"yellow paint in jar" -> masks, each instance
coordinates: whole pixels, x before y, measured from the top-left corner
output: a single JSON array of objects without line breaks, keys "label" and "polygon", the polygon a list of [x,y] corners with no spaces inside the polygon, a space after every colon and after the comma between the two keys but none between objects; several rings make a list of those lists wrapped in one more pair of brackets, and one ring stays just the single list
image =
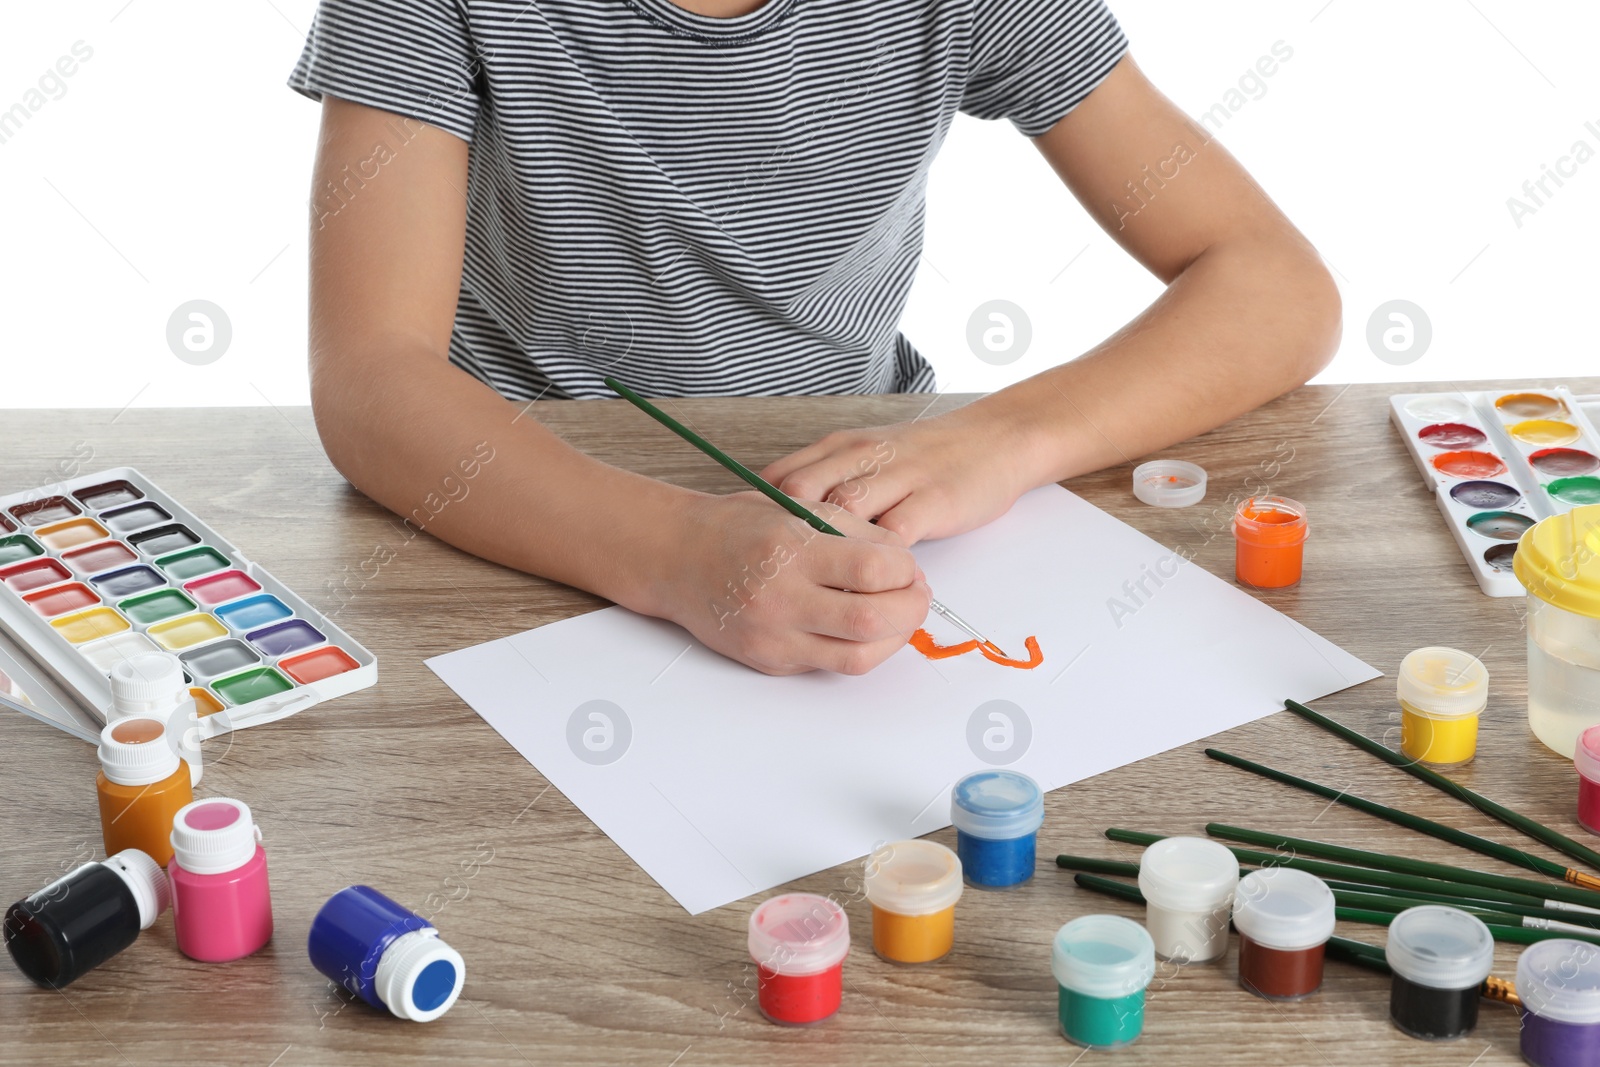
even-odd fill
[{"label": "yellow paint in jar", "polygon": [[1396,687],[1402,713],[1401,750],[1407,757],[1435,767],[1453,767],[1469,762],[1475,755],[1480,715],[1487,703],[1488,673],[1480,660],[1468,653],[1439,645],[1414,650],[1401,662]]},{"label": "yellow paint in jar", "polygon": [[882,958],[897,963],[925,963],[945,957],[953,947],[955,905],[964,888],[960,860],[951,849],[931,841],[911,840],[888,845],[867,859],[864,891],[872,906],[874,951]]}]

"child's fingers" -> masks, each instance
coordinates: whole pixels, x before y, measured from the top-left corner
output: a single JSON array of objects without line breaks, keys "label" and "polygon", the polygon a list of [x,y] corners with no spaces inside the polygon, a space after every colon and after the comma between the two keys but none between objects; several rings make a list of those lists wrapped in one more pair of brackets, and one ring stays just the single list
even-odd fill
[{"label": "child's fingers", "polygon": [[[776,485],[788,495],[810,499],[831,500],[848,508],[855,514],[867,514],[882,494],[878,487],[883,481],[883,465],[875,455],[873,446],[860,444],[830,451],[808,463],[787,472]],[[886,510],[889,504],[877,506],[877,511]]]},{"label": "child's fingers", "polygon": [[881,528],[865,518],[852,513],[839,504],[821,501],[803,500],[799,501],[814,513],[832,525],[847,537],[867,541],[872,543],[905,547],[897,534]]},{"label": "child's fingers", "polygon": [[896,544],[869,542],[861,538],[848,536],[844,538],[820,537],[810,543],[800,557],[803,574],[813,582],[831,589],[862,593],[876,593],[907,588],[916,581],[918,570],[916,560],[909,550]]},{"label": "child's fingers", "polygon": [[781,488],[783,481],[796,472],[817,462],[837,450],[841,446],[836,438],[831,435],[801,449],[782,457],[765,467],[759,474],[763,479]]},{"label": "child's fingers", "polygon": [[806,660],[818,668],[845,675],[864,675],[885,661],[905,646],[907,638],[896,635],[881,641],[862,643],[818,635],[810,638],[805,649]]},{"label": "child's fingers", "polygon": [[909,546],[916,544],[929,535],[947,517],[947,506],[936,491],[923,489],[907,496],[893,507],[877,517],[876,527],[897,534],[902,543]]},{"label": "child's fingers", "polygon": [[925,583],[917,582],[906,588],[878,593],[846,593],[831,589],[820,589],[821,596],[806,598],[804,603],[796,606],[796,626],[810,633],[860,644],[873,644],[893,640],[904,643],[925,620],[931,595]]}]

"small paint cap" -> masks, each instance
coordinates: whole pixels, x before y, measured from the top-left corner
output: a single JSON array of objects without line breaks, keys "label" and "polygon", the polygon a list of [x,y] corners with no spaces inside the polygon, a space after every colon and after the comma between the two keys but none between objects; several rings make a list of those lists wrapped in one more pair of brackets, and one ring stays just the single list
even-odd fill
[{"label": "small paint cap", "polygon": [[850,947],[849,920],[840,906],[832,900],[813,894],[794,893],[781,895],[763,902],[752,912],[748,926],[748,945],[751,958],[761,967],[781,975],[804,976],[828,971],[846,958]]},{"label": "small paint cap", "polygon": [[868,857],[865,864],[864,891],[870,903],[885,911],[900,915],[918,915],[935,914],[953,906],[961,896],[964,886],[961,863],[953,850],[934,842],[919,840],[908,840],[892,844]]},{"label": "small paint cap", "polygon": [[242,801],[226,798],[208,798],[189,803],[175,812],[171,840],[175,860],[184,870],[197,875],[219,874],[234,870],[249,862],[261,840],[260,829],[253,823],[249,806]]},{"label": "small paint cap", "polygon": [[1516,970],[1516,990],[1524,1008],[1546,1019],[1572,1024],[1587,1025],[1600,1023],[1600,947],[1588,942],[1562,938],[1538,942],[1526,948],[1518,959]]},{"label": "small paint cap", "polygon": [[1169,837],[1153,843],[1144,850],[1139,865],[1138,886],[1149,905],[1179,912],[1205,912],[1221,908],[1232,901],[1240,879],[1239,862],[1229,849],[1211,840],[1194,837]]},{"label": "small paint cap", "polygon": [[102,861],[102,865],[117,875],[127,886],[137,902],[140,918],[140,929],[148,929],[171,904],[170,882],[164,869],[148,854],[136,848],[122,850]]},{"label": "small paint cap", "polygon": [[1154,942],[1143,926],[1127,918],[1110,915],[1086,915],[1073,920],[1060,927],[1052,942],[1051,971],[1060,986],[1078,994],[1101,999],[1114,999],[1138,993],[1147,987],[1155,972]]},{"label": "small paint cap", "polygon": [[1301,951],[1325,943],[1335,929],[1335,901],[1332,891],[1320,878],[1301,870],[1279,867],[1268,867],[1252,872],[1240,880],[1233,910],[1233,922],[1237,931],[1263,947],[1285,951]]},{"label": "small paint cap", "polygon": [[396,1016],[412,1021],[428,1022],[444,1014],[456,1001],[464,985],[465,967],[463,957],[440,938],[436,929],[429,927],[408,932],[395,939],[381,954],[374,978],[374,991],[383,1004]]},{"label": "small paint cap", "polygon": [[177,656],[164,652],[146,652],[126,658],[114,664],[109,673],[113,714],[119,717],[167,711],[188,696],[182,668]]},{"label": "small paint cap", "polygon": [[1578,773],[1584,778],[1594,782],[1600,782],[1600,724],[1587,729],[1580,734],[1576,745],[1574,762]]},{"label": "small paint cap", "polygon": [[178,770],[181,762],[177,753],[167,742],[165,720],[146,716],[131,716],[108,724],[102,729],[98,753],[103,773],[108,780],[118,785],[131,786],[149,785],[162,781]]},{"label": "small paint cap", "polygon": [[1008,840],[1036,833],[1042,824],[1044,816],[1043,794],[1038,785],[1027,776],[1012,770],[978,771],[958,781],[951,791],[951,820],[956,829],[971,836],[988,840]]},{"label": "small paint cap", "polygon": [[1456,908],[1437,905],[1422,905],[1400,912],[1388,927],[1386,959],[1394,973],[1417,985],[1444,990],[1462,990],[1477,987],[1488,975],[1493,965],[1494,941],[1488,928],[1480,919]]},{"label": "small paint cap", "polygon": [[1482,662],[1468,652],[1441,646],[1430,646],[1414,650],[1403,659],[1397,674],[1397,697],[1426,717],[1440,719],[1464,718],[1481,713],[1487,703],[1489,675]]},{"label": "small paint cap", "polygon": [[1151,506],[1171,508],[1185,507],[1200,502],[1205,496],[1207,485],[1207,474],[1203,468],[1193,463],[1176,460],[1155,460],[1141,464],[1134,469],[1132,477],[1133,492],[1137,499]]}]

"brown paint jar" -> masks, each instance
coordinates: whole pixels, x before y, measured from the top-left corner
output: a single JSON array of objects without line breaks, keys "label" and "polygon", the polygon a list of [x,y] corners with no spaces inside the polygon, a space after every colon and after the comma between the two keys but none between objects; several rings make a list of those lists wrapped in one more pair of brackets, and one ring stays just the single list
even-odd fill
[{"label": "brown paint jar", "polygon": [[1275,867],[1254,871],[1239,882],[1232,920],[1240,935],[1239,980],[1243,989],[1269,999],[1295,999],[1316,992],[1322,980],[1325,945],[1335,926],[1335,902],[1331,889],[1320,879],[1304,871]]}]

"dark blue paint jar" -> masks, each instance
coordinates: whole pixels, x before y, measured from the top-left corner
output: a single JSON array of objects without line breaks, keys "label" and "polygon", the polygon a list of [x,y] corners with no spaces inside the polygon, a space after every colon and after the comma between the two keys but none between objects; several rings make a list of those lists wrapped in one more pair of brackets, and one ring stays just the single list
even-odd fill
[{"label": "dark blue paint jar", "polygon": [[957,832],[957,851],[966,884],[981,888],[1007,888],[1023,883],[1034,875],[1036,856],[1036,837],[1043,820],[1043,795],[1037,784],[1026,775],[1006,770],[976,772],[958,781],[952,791],[951,820]]},{"label": "dark blue paint jar", "polygon": [[311,924],[307,945],[311,963],[321,973],[371,1005],[412,1021],[427,1022],[440,1016],[452,1006],[463,987],[465,968],[461,955],[441,940],[431,923],[371,887],[356,884],[337,893],[324,904]]}]

